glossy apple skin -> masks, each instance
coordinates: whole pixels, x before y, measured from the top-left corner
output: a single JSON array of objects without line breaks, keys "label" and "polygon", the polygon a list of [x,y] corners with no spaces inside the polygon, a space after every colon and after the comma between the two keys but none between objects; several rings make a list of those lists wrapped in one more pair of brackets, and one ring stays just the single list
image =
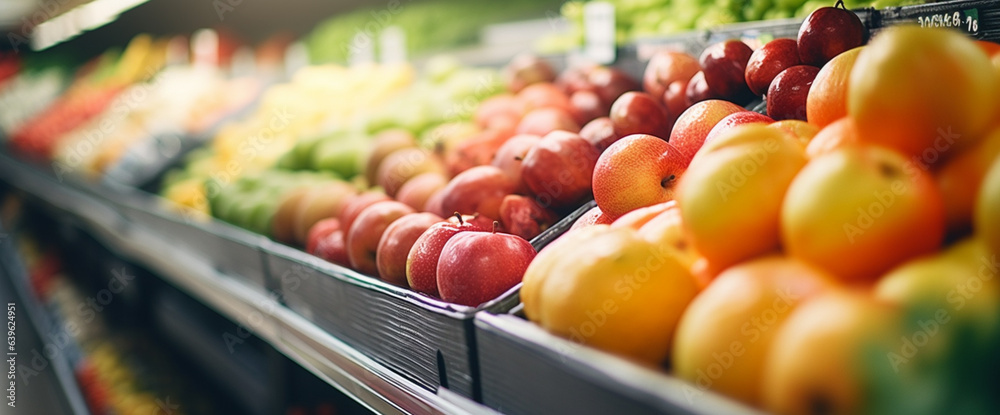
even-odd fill
[{"label": "glossy apple skin", "polygon": [[609,225],[617,219],[603,213],[598,205],[587,211],[576,220],[570,228],[569,232],[576,229],[602,224],[605,225]]},{"label": "glossy apple skin", "polygon": [[772,82],[767,95],[767,111],[769,116],[775,120],[796,119],[806,121],[807,115],[806,105],[809,90],[820,68],[807,65],[799,65],[787,69],[778,74]]},{"label": "glossy apple skin", "polygon": [[464,214],[479,214],[492,219],[498,219],[500,204],[505,196],[514,192],[516,186],[499,168],[489,165],[484,166],[477,166],[463,172],[453,178],[443,190],[442,212],[458,212]]},{"label": "glossy apple skin", "polygon": [[746,68],[745,75],[746,82],[752,93],[758,97],[766,94],[773,79],[782,71],[790,67],[801,64],[797,42],[793,39],[783,38],[770,41],[752,54]]},{"label": "glossy apple skin", "polygon": [[515,93],[520,91],[529,85],[542,82],[550,82],[554,81],[556,77],[556,73],[552,67],[544,60],[532,54],[521,54],[514,57],[508,65],[504,68],[503,73],[505,81],[509,90]]},{"label": "glossy apple skin", "polygon": [[350,229],[357,216],[365,209],[376,202],[392,200],[388,196],[381,192],[375,191],[369,191],[353,197],[347,201],[338,216],[341,222],[341,227],[346,231]]},{"label": "glossy apple skin", "polygon": [[522,179],[540,204],[544,207],[553,209],[570,208],[577,206],[591,195],[591,182],[594,166],[601,153],[578,134],[565,131],[555,131],[543,137],[527,154],[522,163]]},{"label": "glossy apple skin", "polygon": [[644,91],[656,97],[663,96],[671,83],[680,82],[686,84],[701,68],[696,58],[686,53],[674,51],[660,51],[653,55],[646,67],[643,74],[643,87]]},{"label": "glossy apple skin", "polygon": [[350,267],[350,261],[348,257],[345,233],[343,229],[339,229],[318,240],[317,246],[313,254],[322,259],[341,266]]},{"label": "glossy apple skin", "polygon": [[586,124],[581,130],[579,135],[593,145],[599,151],[603,151],[620,138],[615,132],[613,123],[609,117],[599,117]]},{"label": "glossy apple skin", "polygon": [[443,300],[454,303],[473,307],[498,297],[521,281],[524,273],[536,253],[528,241],[515,235],[487,232],[462,232],[449,239],[443,248],[438,265],[438,290]]},{"label": "glossy apple skin", "polygon": [[616,218],[636,209],[672,200],[676,186],[686,168],[686,157],[671,144],[653,136],[638,134],[625,137],[611,146],[601,155],[595,167],[593,177],[593,186],[594,198],[603,213]]},{"label": "glossy apple skin", "polygon": [[390,224],[397,219],[410,213],[414,213],[413,209],[406,205],[395,201],[382,201],[371,205],[360,213],[347,231],[347,253],[352,269],[361,273],[378,277],[379,273],[376,261],[377,248],[382,235]]},{"label": "glossy apple skin", "polygon": [[687,88],[690,80],[685,81],[676,81],[668,85],[662,97],[662,101],[667,110],[668,115],[670,119],[670,124],[673,125],[676,120],[689,106],[687,98]]},{"label": "glossy apple skin", "polygon": [[413,290],[433,296],[439,296],[437,282],[437,266],[443,247],[450,238],[461,232],[483,230],[477,226],[467,222],[455,223],[449,221],[434,224],[421,234],[414,243],[407,255],[406,266],[406,276],[408,284]]},{"label": "glossy apple skin", "polygon": [[723,96],[716,92],[711,88],[706,79],[703,71],[700,71],[687,83],[685,93],[685,103],[687,107],[689,107],[699,102],[707,100],[720,98]]},{"label": "glossy apple skin", "polygon": [[508,195],[503,201],[500,208],[501,220],[505,232],[530,240],[547,229],[559,220],[559,216],[552,211],[540,205],[532,198],[520,195]]},{"label": "glossy apple skin", "polygon": [[720,134],[737,126],[754,123],[769,124],[775,122],[772,118],[754,111],[742,111],[728,115],[717,123],[710,131],[706,137],[704,142],[707,144]]},{"label": "glossy apple skin", "polygon": [[711,89],[723,97],[733,102],[741,105],[752,100],[753,96],[745,80],[745,71],[753,51],[749,46],[739,40],[734,39],[717,43],[707,47],[700,56],[699,61],[707,83]]},{"label": "glossy apple skin", "polygon": [[746,109],[730,102],[722,100],[710,100],[697,103],[686,110],[679,116],[671,132],[669,142],[686,156],[689,163],[704,143],[705,139],[715,125],[727,116],[731,114],[746,111]]},{"label": "glossy apple skin", "polygon": [[307,238],[306,253],[315,254],[316,249],[320,240],[330,234],[341,229],[341,225],[339,219],[333,218],[328,218],[319,221],[310,228]]},{"label": "glossy apple skin", "polygon": [[515,190],[516,193],[525,193],[529,190],[521,177],[522,161],[529,151],[533,147],[541,140],[540,136],[525,134],[513,136],[508,140],[499,148],[490,164],[500,169],[507,176],[510,181],[516,185]]},{"label": "glossy apple skin", "polygon": [[841,53],[864,44],[867,36],[867,29],[856,14],[848,10],[832,7],[822,7],[812,12],[803,22],[798,33],[797,42],[799,55],[802,63],[820,67]]},{"label": "glossy apple skin", "polygon": [[423,210],[431,196],[439,190],[444,188],[448,184],[448,179],[444,175],[434,172],[429,172],[418,175],[405,182],[396,195],[397,200],[419,211]]},{"label": "glossy apple skin", "polygon": [[626,92],[615,101],[611,108],[610,116],[616,135],[622,137],[634,134],[647,134],[659,137],[668,137],[672,126],[665,107],[659,101],[655,96],[642,92]]},{"label": "glossy apple skin", "polygon": [[436,223],[440,223],[445,220],[436,214],[424,212],[422,213],[411,213],[401,217],[387,227],[380,240],[376,250],[376,262],[380,278],[394,285],[408,286],[406,275],[406,263],[408,254],[416,240],[428,229]]}]

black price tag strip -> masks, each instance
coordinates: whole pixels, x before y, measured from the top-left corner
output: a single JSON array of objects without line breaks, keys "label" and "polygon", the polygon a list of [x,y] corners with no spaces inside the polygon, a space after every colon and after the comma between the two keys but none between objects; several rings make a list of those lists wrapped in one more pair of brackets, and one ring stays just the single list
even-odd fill
[{"label": "black price tag strip", "polygon": [[917,23],[922,27],[938,27],[953,28],[961,30],[971,35],[979,35],[979,10],[976,8],[969,9],[922,13],[916,17]]}]

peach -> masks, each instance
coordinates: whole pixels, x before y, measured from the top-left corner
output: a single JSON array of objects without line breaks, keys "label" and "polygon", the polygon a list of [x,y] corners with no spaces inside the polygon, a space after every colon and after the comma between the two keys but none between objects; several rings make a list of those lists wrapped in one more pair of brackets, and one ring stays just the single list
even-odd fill
[{"label": "peach", "polygon": [[637,134],[619,139],[600,155],[594,168],[592,184],[595,201],[604,213],[614,217],[618,217],[639,208],[665,202],[673,199],[676,184],[685,169],[684,155],[671,144],[651,135]]}]

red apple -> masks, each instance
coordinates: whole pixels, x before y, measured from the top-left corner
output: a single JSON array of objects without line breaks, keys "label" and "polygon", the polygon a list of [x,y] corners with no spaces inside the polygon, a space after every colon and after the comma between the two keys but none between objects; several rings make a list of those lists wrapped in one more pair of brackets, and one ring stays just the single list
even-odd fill
[{"label": "red apple", "polygon": [[777,75],[770,85],[767,96],[767,114],[775,120],[796,119],[806,121],[807,116],[806,105],[809,90],[819,70],[816,66],[799,65],[788,68]]},{"label": "red apple", "polygon": [[519,195],[508,195],[502,202],[500,210],[501,221],[506,232],[530,240],[535,237],[558,221],[559,217],[555,213],[539,204],[532,198]]},{"label": "red apple", "polygon": [[670,135],[669,141],[676,149],[684,154],[688,163],[703,145],[706,137],[719,121],[731,114],[746,111],[743,107],[724,100],[708,100],[694,104],[679,116]]},{"label": "red apple", "polygon": [[800,27],[797,38],[798,52],[802,63],[817,66],[821,66],[841,53],[859,46],[863,45],[867,36],[867,31],[860,19],[854,12],[842,8],[832,7],[820,7],[807,16]]},{"label": "red apple", "polygon": [[380,132],[374,138],[372,145],[372,149],[369,155],[365,169],[365,178],[369,184],[373,184],[377,182],[377,175],[378,169],[383,160],[390,154],[400,149],[416,147],[417,143],[416,138],[409,131],[401,129],[393,129]]},{"label": "red apple", "polygon": [[346,267],[350,267],[350,261],[348,257],[346,239],[345,233],[343,229],[338,229],[318,241],[314,254],[316,256],[327,261]]},{"label": "red apple", "polygon": [[459,223],[454,223],[449,221],[437,223],[431,226],[417,238],[407,255],[406,266],[406,276],[409,286],[416,291],[438,297],[437,274],[437,267],[442,249],[449,239],[460,232],[482,230],[477,226],[467,222],[458,215]]},{"label": "red apple", "polygon": [[445,195],[444,186],[442,188],[436,191],[429,197],[424,206],[422,210],[426,212],[433,213],[438,215],[442,217],[447,217],[450,213],[443,211],[442,202]]},{"label": "red apple", "polygon": [[339,219],[333,218],[328,218],[319,221],[311,227],[308,233],[307,238],[306,253],[315,254],[318,244],[321,239],[334,232],[341,229],[341,227]]},{"label": "red apple", "polygon": [[574,207],[588,199],[591,193],[591,182],[594,166],[601,153],[578,134],[564,131],[555,131],[542,138],[527,154],[522,163],[522,179],[542,206],[555,209]]},{"label": "red apple", "polygon": [[521,134],[532,134],[542,136],[550,132],[558,130],[577,132],[580,128],[578,124],[567,111],[559,108],[548,107],[534,110],[526,114],[517,125],[516,129],[516,133]]},{"label": "red apple", "polygon": [[662,100],[667,110],[671,125],[675,122],[678,116],[690,107],[687,98],[687,88],[689,81],[676,81],[668,85],[662,97]]},{"label": "red apple", "polygon": [[385,230],[376,248],[376,261],[379,277],[393,285],[407,286],[406,269],[407,256],[413,245],[422,234],[434,224],[444,222],[444,219],[437,215],[427,212],[422,213],[411,213],[401,217],[390,224]]},{"label": "red apple", "polygon": [[669,117],[666,110],[656,97],[642,92],[626,92],[615,101],[610,110],[610,118],[614,126],[615,134],[621,137],[634,134],[648,134],[663,138],[668,137],[672,126],[669,122]]},{"label": "red apple", "polygon": [[739,104],[745,104],[754,98],[746,82],[745,73],[748,62],[753,52],[751,48],[740,40],[733,39],[714,44],[705,49],[698,60],[704,72],[708,86],[722,97]]},{"label": "red apple", "polygon": [[594,91],[595,87],[590,82],[588,78],[589,73],[597,65],[585,65],[572,67],[565,70],[557,76],[555,84],[563,93],[569,96],[578,91],[585,90]]},{"label": "red apple", "polygon": [[714,91],[707,82],[703,71],[699,72],[687,83],[685,93],[685,104],[689,107],[699,102],[713,99],[722,98],[722,95]]},{"label": "red apple", "polygon": [[537,135],[521,134],[513,137],[508,140],[498,149],[491,163],[494,166],[500,169],[516,187],[514,191],[523,194],[529,190],[521,177],[522,161],[529,151],[533,147],[542,139]]},{"label": "red apple", "polygon": [[487,166],[477,166],[463,172],[453,178],[443,190],[442,212],[459,212],[463,214],[480,214],[491,219],[499,218],[499,207],[504,197],[514,192],[516,185],[498,168],[487,164]]},{"label": "red apple", "polygon": [[438,276],[437,281],[441,298],[446,301],[473,307],[496,298],[520,282],[526,269],[536,253],[534,249],[528,241],[518,236],[494,232],[473,232],[460,232],[450,238],[442,249],[437,269]]},{"label": "red apple", "polygon": [[521,105],[514,95],[505,93],[496,95],[486,99],[481,102],[476,109],[474,117],[475,122],[482,128],[514,128],[517,124],[523,115]]},{"label": "red apple", "polygon": [[783,38],[770,41],[752,54],[746,68],[745,75],[746,82],[753,94],[759,97],[766,93],[773,79],[782,71],[790,67],[801,64],[797,43],[794,39]]},{"label": "red apple", "polygon": [[412,178],[402,185],[396,195],[397,200],[419,211],[423,210],[428,201],[433,194],[447,185],[448,180],[445,175],[435,172],[426,172]]},{"label": "red apple", "polygon": [[610,216],[604,215],[599,206],[595,206],[587,211],[578,218],[570,228],[570,230],[601,224],[610,225],[614,220]]},{"label": "red apple", "polygon": [[596,118],[603,116],[608,113],[609,107],[604,103],[596,92],[588,90],[581,90],[573,93],[570,97],[570,114],[578,124],[583,125]]},{"label": "red apple", "polygon": [[614,125],[609,117],[601,117],[593,120],[585,125],[581,130],[579,135],[593,145],[597,150],[602,152],[613,143],[620,138],[614,131]]},{"label": "red apple", "polygon": [[376,251],[383,233],[392,222],[405,215],[415,211],[408,206],[397,201],[383,201],[372,204],[362,211],[356,218],[347,232],[347,253],[352,268],[361,273],[378,277],[379,271],[376,262]]},{"label": "red apple", "polygon": [[508,65],[504,67],[503,75],[508,89],[515,93],[520,91],[529,85],[544,82],[551,82],[555,80],[556,74],[552,67],[544,60],[532,54],[521,54],[514,57]]},{"label": "red apple", "polygon": [[342,210],[337,215],[341,222],[341,226],[346,232],[350,229],[357,216],[365,209],[371,205],[378,202],[392,200],[388,196],[381,192],[377,191],[369,191],[353,197],[345,202]]},{"label": "red apple", "polygon": [[499,147],[511,137],[514,135],[513,130],[509,129],[487,129],[468,139],[462,142],[456,147],[455,151],[447,153],[445,157],[445,163],[448,169],[449,174],[453,176],[458,174],[475,166],[489,164]]},{"label": "red apple", "polygon": [[671,83],[678,82],[685,84],[701,69],[697,59],[687,53],[674,51],[658,51],[650,60],[645,69],[643,76],[643,90],[655,97],[662,97]]},{"label": "red apple", "polygon": [[650,135],[637,134],[625,137],[615,143],[600,156],[593,173],[593,186],[594,198],[602,212],[613,217],[618,217],[635,209],[672,200],[678,182],[686,168],[686,160],[684,155],[668,142]]},{"label": "red apple", "polygon": [[534,110],[544,108],[555,108],[568,113],[570,106],[569,96],[552,83],[538,83],[527,86],[516,94],[521,113],[526,114]]},{"label": "red apple", "polygon": [[591,68],[587,75],[588,82],[594,89],[594,90],[605,104],[612,103],[621,95],[629,91],[635,91],[639,89],[640,85],[631,77],[619,69],[600,66],[596,66]]},{"label": "red apple", "polygon": [[770,124],[775,121],[766,115],[751,111],[741,111],[726,116],[713,127],[705,138],[704,143],[708,143],[716,137],[724,132],[741,125],[757,123],[766,124]]}]

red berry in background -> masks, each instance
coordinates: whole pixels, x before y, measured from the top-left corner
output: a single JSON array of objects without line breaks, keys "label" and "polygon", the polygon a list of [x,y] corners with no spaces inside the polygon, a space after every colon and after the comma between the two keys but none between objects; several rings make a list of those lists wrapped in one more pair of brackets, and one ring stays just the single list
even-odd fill
[{"label": "red berry in background", "polygon": [[772,82],[767,92],[767,115],[776,120],[795,119],[806,121],[806,106],[809,89],[819,71],[817,67],[806,65],[798,65],[787,69],[778,74]]},{"label": "red berry in background", "polygon": [[797,39],[799,55],[802,63],[820,67],[834,57],[845,51],[863,45],[867,36],[867,31],[857,14],[844,8],[843,1],[838,1],[836,7],[823,7],[816,10],[807,16],[800,27]]}]

